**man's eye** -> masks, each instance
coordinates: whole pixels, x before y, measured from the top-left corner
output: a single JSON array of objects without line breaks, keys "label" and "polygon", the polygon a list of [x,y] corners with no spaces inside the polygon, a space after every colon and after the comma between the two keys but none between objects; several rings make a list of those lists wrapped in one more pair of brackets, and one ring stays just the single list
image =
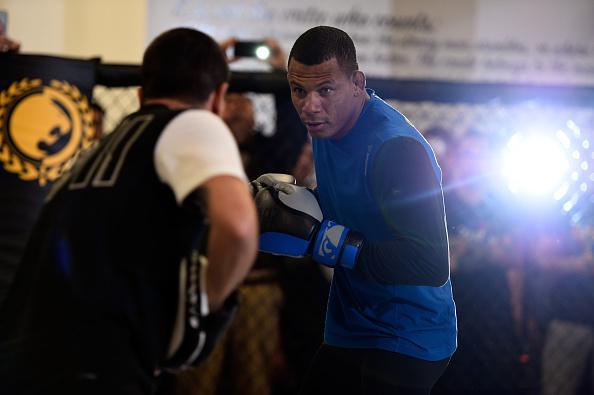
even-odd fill
[{"label": "man's eye", "polygon": [[328,94],[332,93],[333,89],[329,87],[324,87],[319,90],[320,94],[323,96],[330,95]]},{"label": "man's eye", "polygon": [[292,90],[293,93],[298,96],[302,96],[304,94],[304,90],[302,88],[298,87],[293,87]]}]

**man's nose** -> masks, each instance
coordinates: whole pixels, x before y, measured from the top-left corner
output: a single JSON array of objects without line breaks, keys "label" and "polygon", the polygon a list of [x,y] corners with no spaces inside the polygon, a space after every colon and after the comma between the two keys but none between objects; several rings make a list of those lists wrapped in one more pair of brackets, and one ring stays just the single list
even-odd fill
[{"label": "man's nose", "polygon": [[306,95],[306,96],[304,100],[303,111],[307,113],[315,113],[319,112],[321,108],[321,104],[319,96],[316,92],[311,92]]}]

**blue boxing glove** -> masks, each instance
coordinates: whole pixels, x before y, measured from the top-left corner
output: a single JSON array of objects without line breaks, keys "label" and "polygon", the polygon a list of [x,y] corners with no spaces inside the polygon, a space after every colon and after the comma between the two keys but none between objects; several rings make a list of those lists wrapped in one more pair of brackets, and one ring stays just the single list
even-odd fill
[{"label": "blue boxing glove", "polygon": [[311,254],[315,261],[326,266],[333,267],[337,265],[344,266],[352,269],[355,264],[363,243],[363,239],[362,235],[344,226],[329,220],[324,220],[321,224],[316,235],[315,240]]},{"label": "blue boxing glove", "polygon": [[350,268],[354,266],[363,241],[361,235],[343,226],[324,219],[315,194],[310,189],[281,181],[275,181],[269,186],[261,186],[260,190],[256,193],[255,200],[260,222],[260,251],[285,256],[300,257],[311,255],[316,262],[327,266],[334,267],[338,265]]}]

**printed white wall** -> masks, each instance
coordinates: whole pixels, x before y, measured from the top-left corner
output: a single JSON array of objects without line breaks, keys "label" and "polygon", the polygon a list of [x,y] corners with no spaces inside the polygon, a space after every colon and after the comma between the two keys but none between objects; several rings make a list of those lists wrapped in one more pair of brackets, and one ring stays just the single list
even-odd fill
[{"label": "printed white wall", "polygon": [[337,26],[351,34],[357,44],[361,67],[369,76],[423,79],[441,79],[465,81],[520,82],[572,85],[594,85],[594,3],[590,0],[388,0],[301,0],[297,2],[293,0],[147,0],[147,41],[165,29],[176,26],[191,26],[204,30],[218,39],[234,36],[244,39],[276,37],[287,51],[299,34],[310,27],[321,24]]}]

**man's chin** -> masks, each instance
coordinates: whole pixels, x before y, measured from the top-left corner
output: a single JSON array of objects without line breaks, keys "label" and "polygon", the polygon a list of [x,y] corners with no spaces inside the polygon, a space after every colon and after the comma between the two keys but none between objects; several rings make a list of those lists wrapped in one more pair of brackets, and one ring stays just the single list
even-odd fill
[{"label": "man's chin", "polygon": [[331,130],[330,130],[326,127],[307,127],[307,129],[309,133],[312,137],[322,139],[326,138],[330,138],[332,134]]}]

